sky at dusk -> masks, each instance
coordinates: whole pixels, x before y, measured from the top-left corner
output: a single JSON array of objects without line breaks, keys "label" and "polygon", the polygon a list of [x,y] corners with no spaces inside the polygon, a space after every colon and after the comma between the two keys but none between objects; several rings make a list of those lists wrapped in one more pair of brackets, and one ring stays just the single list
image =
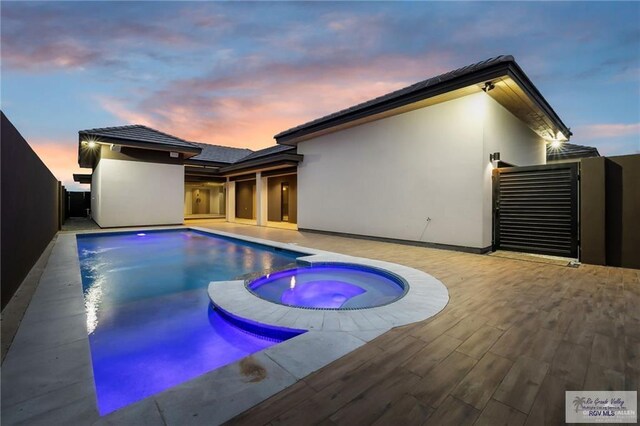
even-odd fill
[{"label": "sky at dusk", "polygon": [[79,189],[70,175],[78,171],[76,153],[79,129],[141,123],[188,140],[256,149],[274,145],[273,135],[288,128],[447,71],[501,54],[512,54],[573,133],[572,142],[597,147],[602,155],[640,153],[640,3],[597,2],[493,3],[390,3],[382,2],[304,3],[102,2],[1,2],[1,108],[47,165],[68,188]]}]

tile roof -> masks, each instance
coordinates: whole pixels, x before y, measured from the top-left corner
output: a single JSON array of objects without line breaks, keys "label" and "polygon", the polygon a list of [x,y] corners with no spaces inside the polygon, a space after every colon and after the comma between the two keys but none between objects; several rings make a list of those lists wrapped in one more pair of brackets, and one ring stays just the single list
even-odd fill
[{"label": "tile roof", "polygon": [[109,138],[159,144],[187,148],[197,148],[197,146],[185,140],[156,130],[143,125],[127,125],[123,126],[98,128],[83,130],[79,131],[79,134],[93,136],[98,138],[102,137]]},{"label": "tile roof", "polygon": [[256,151],[237,161],[238,162],[242,162],[255,159],[260,158],[278,153],[282,153],[286,151],[297,151],[296,147],[284,145],[275,145],[273,146]]},{"label": "tile roof", "polygon": [[249,149],[223,146],[204,143],[187,141],[183,139],[161,132],[143,125],[128,125],[122,126],[90,129],[78,131],[81,137],[88,136],[94,137],[99,140],[100,137],[135,142],[139,142],[194,149],[194,151],[199,149],[200,153],[188,159],[187,161],[195,160],[199,161],[232,164],[247,160],[251,160],[268,156],[274,154],[292,150],[295,151],[296,147],[281,145],[277,145],[256,151]]},{"label": "tile roof", "polygon": [[436,76],[373,99],[308,122],[281,132],[274,137],[277,139],[289,135],[298,131],[307,129],[323,123],[332,121],[345,116],[371,108],[419,91],[426,88],[451,80],[457,77],[463,76],[503,62],[515,62],[513,56],[509,55],[501,55]]},{"label": "tile roof", "polygon": [[253,154],[253,151],[249,149],[230,147],[194,142],[191,143],[202,149],[201,153],[189,159],[190,160],[208,161],[215,162],[227,163],[231,164],[247,157]]},{"label": "tile roof", "polygon": [[549,143],[546,148],[547,150],[546,155],[547,161],[554,161],[572,159],[595,157],[599,157],[600,155],[597,149],[598,148],[568,143],[564,142],[559,147],[555,148]]}]

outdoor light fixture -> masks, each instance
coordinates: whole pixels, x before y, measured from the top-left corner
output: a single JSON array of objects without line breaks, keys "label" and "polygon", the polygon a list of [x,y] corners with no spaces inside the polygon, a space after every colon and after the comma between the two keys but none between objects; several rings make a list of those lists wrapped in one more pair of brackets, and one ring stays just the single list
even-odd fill
[{"label": "outdoor light fixture", "polygon": [[88,148],[92,149],[96,147],[96,143],[93,141],[89,141],[87,144]]},{"label": "outdoor light fixture", "polygon": [[488,92],[496,87],[495,86],[491,81],[488,82],[486,82],[482,90],[486,92]]},{"label": "outdoor light fixture", "polygon": [[554,149],[558,149],[562,146],[562,142],[559,140],[553,140],[551,143],[551,147]]},{"label": "outdoor light fixture", "polygon": [[500,153],[498,152],[494,152],[494,153],[489,155],[489,158],[491,162],[496,162],[500,160]]}]

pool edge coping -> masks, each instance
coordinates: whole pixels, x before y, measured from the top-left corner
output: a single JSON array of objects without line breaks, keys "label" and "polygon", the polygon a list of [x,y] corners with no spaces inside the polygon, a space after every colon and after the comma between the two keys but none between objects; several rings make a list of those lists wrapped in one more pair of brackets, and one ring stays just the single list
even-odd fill
[{"label": "pool edge coping", "polygon": [[[349,256],[306,247],[189,225],[173,225],[92,230],[60,233],[50,256],[55,260],[47,264],[3,365],[3,378],[9,377],[9,384],[4,379],[2,396],[3,418],[9,425],[15,422],[45,418],[49,420],[80,421],[91,424],[101,424],[135,418],[140,415],[154,417],[168,424],[209,424],[227,421],[294,384],[299,380],[363,345],[397,325],[352,329],[348,325],[339,330],[323,330],[311,329],[303,334],[129,405],[104,416],[98,414],[90,347],[86,326],[86,315],[77,247],[77,235],[154,230],[192,230],[300,253],[317,259],[336,258],[373,262],[367,266],[379,267],[387,262]],[[16,368],[14,358],[20,357],[24,354],[34,366],[47,365],[45,383],[58,382],[48,390],[13,401],[8,391],[13,380],[30,379],[30,375],[14,377]],[[53,321],[70,320],[74,327],[84,326],[83,336],[60,343],[60,333],[69,335],[72,331],[63,328],[55,329],[57,339],[36,350],[26,342],[17,339],[56,325],[42,316],[41,307],[54,316]],[[240,373],[245,362],[255,362],[265,369],[266,378],[257,382]],[[211,380],[216,384],[224,383],[235,391],[212,397]],[[404,319],[402,313],[385,312],[399,326]],[[20,419],[20,411],[35,411],[33,416]],[[446,302],[434,315],[445,307],[449,299],[446,286],[439,282],[447,294]],[[56,304],[73,305],[71,313]],[[383,309],[401,302],[403,298],[391,304],[371,309]],[[74,374],[68,375],[64,367],[73,366]],[[399,265],[391,264],[427,275],[421,271]],[[301,309],[272,304],[289,309]],[[369,309],[351,311],[360,313]]]}]

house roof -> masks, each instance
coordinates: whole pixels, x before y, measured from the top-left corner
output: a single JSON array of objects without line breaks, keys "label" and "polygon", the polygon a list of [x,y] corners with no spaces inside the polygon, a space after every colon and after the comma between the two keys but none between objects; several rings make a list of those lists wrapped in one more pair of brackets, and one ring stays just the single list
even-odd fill
[{"label": "house roof", "polygon": [[[502,85],[510,85],[508,81],[502,82],[501,77],[506,76],[515,81],[520,88],[530,97],[541,114],[546,115],[549,121],[547,125],[552,125],[556,131],[561,131],[567,138],[571,135],[570,131],[522,70],[511,55],[501,55],[433,77],[384,95],[297,126],[284,131],[274,136],[278,143],[293,143],[310,138],[309,136],[325,130],[389,111],[430,98],[470,86],[477,85],[477,91],[483,88],[484,83],[499,83],[493,79],[499,79]],[[496,98],[501,90],[495,91],[490,89],[487,93]],[[526,120],[530,114],[527,110],[521,117]],[[505,94],[503,98],[513,98],[513,94]],[[533,129],[539,133],[543,129]]]},{"label": "house roof", "polygon": [[600,155],[597,148],[593,147],[567,143],[563,143],[558,147],[553,147],[552,144],[547,144],[547,149],[546,154],[547,162],[555,161],[594,157],[599,157]]},{"label": "house roof", "polygon": [[254,170],[263,169],[279,169],[297,165],[303,159],[303,155],[298,155],[296,147],[279,145],[266,148],[255,152],[230,165],[221,168],[220,172],[226,175],[245,173]]},{"label": "house roof", "polygon": [[73,176],[74,181],[79,183],[86,184],[91,184],[92,180],[92,175],[90,174],[83,174],[77,173],[79,174],[74,173]]},{"label": "house roof", "polygon": [[215,162],[231,164],[255,153],[252,150],[244,148],[238,148],[194,142],[190,142],[190,143],[199,147],[202,149],[201,153],[189,159],[189,161],[195,160],[201,162]]},{"label": "house roof", "polygon": [[259,158],[265,157],[276,154],[285,152],[286,151],[295,151],[296,149],[295,147],[284,145],[275,145],[273,146],[256,151],[236,161],[239,162],[243,162],[253,160]]},{"label": "house roof", "polygon": [[100,142],[100,138],[115,139],[123,141],[140,142],[154,144],[161,146],[181,148],[186,148],[190,150],[196,151],[198,147],[196,145],[185,140],[156,130],[143,125],[126,125],[122,126],[89,129],[79,131],[80,138],[94,137]]},{"label": "house roof", "polygon": [[[275,166],[295,164],[303,158],[297,155],[295,147],[283,145],[276,145],[253,152],[251,149],[231,147],[188,141],[156,130],[142,125],[129,125],[122,126],[83,130],[79,132],[78,161],[81,167],[93,167],[99,154],[94,150],[88,149],[82,142],[91,141],[155,150],[184,152],[185,156],[185,164],[193,166],[211,166],[208,175],[212,176],[221,171],[231,168],[231,170],[253,168],[260,166]],[[86,176],[77,175],[77,179],[86,180]]]}]

